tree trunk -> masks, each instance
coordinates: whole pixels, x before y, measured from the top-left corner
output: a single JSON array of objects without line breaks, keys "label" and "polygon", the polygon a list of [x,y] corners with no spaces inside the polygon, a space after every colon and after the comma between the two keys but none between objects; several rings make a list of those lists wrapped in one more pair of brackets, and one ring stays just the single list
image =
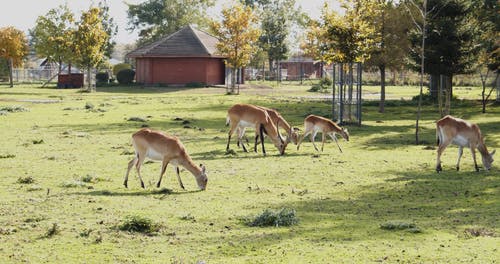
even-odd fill
[{"label": "tree trunk", "polygon": [[234,68],[231,68],[232,73],[231,76],[231,85],[230,92],[231,94],[235,94],[236,79],[237,69],[233,67]]},{"label": "tree trunk", "polygon": [[443,86],[445,93],[445,100],[444,115],[449,115],[451,112],[451,108],[452,90],[452,77],[451,73],[448,77],[448,75],[444,75],[443,78]]},{"label": "tree trunk", "polygon": [[427,0],[423,0],[423,10],[422,14],[423,18],[422,31],[422,44],[420,53],[421,59],[420,85],[419,97],[417,109],[416,125],[415,126],[416,130],[415,131],[416,144],[419,144],[419,122],[421,114],[421,107],[423,92],[423,77],[425,72],[424,69],[425,65],[424,63],[425,59],[424,55],[425,47],[426,29],[427,9]]},{"label": "tree trunk", "polygon": [[269,64],[269,69],[270,77],[274,76],[275,75],[274,72],[273,61],[270,57],[268,60]]},{"label": "tree trunk", "polygon": [[91,80],[91,68],[89,65],[87,68],[87,88],[88,86],[87,91],[89,92],[93,92]]},{"label": "tree trunk", "polygon": [[59,59],[58,64],[58,74],[61,74],[63,68],[62,67],[62,61],[63,60]]},{"label": "tree trunk", "polygon": [[11,58],[9,58],[9,71],[10,85],[11,89],[13,86],[13,59]]},{"label": "tree trunk", "polygon": [[486,113],[486,98],[485,100],[486,81],[485,82],[486,77],[485,77],[481,74],[480,74],[482,86],[482,91],[481,96],[482,94],[482,101],[481,99],[482,105],[482,113]]},{"label": "tree trunk", "polygon": [[500,80],[498,71],[497,71],[495,80],[493,84],[493,87],[495,87],[496,85],[497,95],[496,101],[499,102],[500,102]]},{"label": "tree trunk", "polygon": [[349,73],[348,88],[348,104],[349,102],[348,109],[348,117],[349,121],[352,121],[352,111],[353,87],[353,64],[352,62],[348,64],[349,66],[349,70],[348,68]]},{"label": "tree trunk", "polygon": [[480,74],[482,86],[482,96],[481,100],[482,104],[482,113],[486,113],[486,105],[495,87],[497,88],[497,102],[498,100],[498,87],[495,86],[499,84],[498,79],[499,75],[497,72],[495,79],[492,83],[492,86],[489,92],[487,94],[486,91],[487,86],[486,82],[489,74],[489,68],[485,76],[481,72]]},{"label": "tree trunk", "polygon": [[380,96],[379,111],[380,113],[384,113],[385,109],[385,65],[380,65],[379,68],[381,76],[381,89]]},{"label": "tree trunk", "polygon": [[429,91],[432,99],[435,100],[439,98],[438,93],[439,89],[440,77],[438,74],[430,74]]},{"label": "tree trunk", "polygon": [[[437,91],[436,96],[437,94],[438,110],[441,118],[442,117],[444,116],[443,103],[443,75],[439,75],[439,79],[435,78],[436,80],[431,81],[431,83],[433,83],[437,84],[436,87]],[[440,81],[435,81],[438,80]]]}]

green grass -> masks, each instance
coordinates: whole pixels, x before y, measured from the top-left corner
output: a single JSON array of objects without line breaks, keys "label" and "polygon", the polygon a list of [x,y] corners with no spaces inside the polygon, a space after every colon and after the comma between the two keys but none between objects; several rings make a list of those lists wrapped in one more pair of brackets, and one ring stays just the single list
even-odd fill
[{"label": "green grass", "polygon": [[[349,143],[339,139],[343,153],[329,140],[323,153],[317,153],[307,139],[298,152],[293,144],[282,157],[267,139],[267,158],[260,153],[245,153],[231,142],[232,154],[226,154],[227,129],[224,125],[227,108],[238,102],[254,103],[277,108],[291,124],[303,128],[303,118],[311,113],[329,116],[330,106],[327,102],[310,99],[309,86],[283,86],[273,88],[259,87],[241,90],[241,95],[227,96],[224,88],[175,88],[107,87],[90,94],[71,89],[38,88],[33,86],[0,87],[0,109],[30,109],[0,115],[0,157],[0,263],[7,263],[281,263],[492,263],[500,259],[498,222],[500,207],[498,161],[491,171],[475,172],[469,151],[465,149],[460,172],[455,171],[457,147],[449,147],[442,157],[444,172],[435,173],[435,120],[439,118],[435,107],[425,105],[421,122],[421,138],[426,144],[414,145],[415,106],[409,102],[392,101],[384,114],[378,113],[376,104],[367,103],[363,110],[363,126],[348,126],[351,135]],[[131,172],[128,190],[122,184],[128,161],[133,158],[130,135],[144,126],[163,130],[180,138],[195,162],[206,164],[209,179],[206,191],[199,192],[193,175],[186,171],[180,171],[186,190],[179,188],[173,167],[169,166],[160,188],[154,187],[161,169],[158,162],[143,164],[142,175],[147,189],[141,189],[135,171]],[[500,106],[489,105],[484,115],[476,101],[456,102],[451,114],[477,122],[486,136],[489,149],[500,148]],[[284,208],[293,210],[299,222],[289,227],[254,227],[245,225],[240,219],[250,216],[257,216],[266,210],[278,211]],[[153,237],[137,232],[126,232],[116,229],[136,215],[161,228]],[[418,88],[388,88],[394,99],[412,97]],[[414,227],[401,230],[385,230],[382,225],[405,223]],[[29,178],[34,180],[34,184],[19,184]],[[468,94],[477,94],[478,87]]]}]

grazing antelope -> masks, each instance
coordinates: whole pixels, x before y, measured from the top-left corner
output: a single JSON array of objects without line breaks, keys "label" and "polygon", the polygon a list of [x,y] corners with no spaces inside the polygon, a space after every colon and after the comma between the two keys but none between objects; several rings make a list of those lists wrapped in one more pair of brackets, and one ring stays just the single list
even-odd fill
[{"label": "grazing antelope", "polygon": [[323,151],[324,144],[326,140],[326,136],[329,135],[336,143],[341,153],[342,151],[339,145],[335,134],[339,134],[347,141],[349,141],[349,134],[347,129],[342,128],[332,121],[326,118],[314,115],[310,115],[305,118],[304,123],[305,129],[304,134],[300,138],[297,145],[297,150],[299,150],[300,145],[303,139],[309,134],[311,134],[310,138],[316,151],[319,151],[315,144],[314,139],[317,133],[320,132],[322,133],[322,142],[321,151]]},{"label": "grazing antelope", "polygon": [[441,162],[440,158],[447,146],[451,143],[459,146],[458,158],[456,166],[457,172],[459,169],[459,165],[461,157],[463,153],[463,147],[469,147],[471,151],[476,171],[480,171],[479,170],[476,160],[475,149],[477,148],[481,154],[483,165],[487,171],[491,168],[495,151],[495,150],[489,153],[484,142],[484,139],[478,126],[464,120],[448,115],[437,121],[436,126],[436,134],[438,146],[436,171],[438,172],[442,171]]},{"label": "grazing antelope", "polygon": [[[287,137],[286,138],[288,143],[292,142],[293,144],[297,145],[298,137],[298,133],[297,135],[298,128],[292,128],[289,124],[278,111],[270,108],[255,105],[255,106],[265,110],[268,114],[273,122],[274,123],[279,124],[279,128],[280,128],[284,129],[287,133]],[[247,127],[238,127],[237,130],[238,130],[238,134],[243,138],[245,133],[245,128]],[[240,146],[240,141],[238,140],[236,145]],[[248,139],[245,138],[248,144]],[[256,146],[254,146],[255,150]],[[258,144],[257,141],[256,144]]]},{"label": "grazing antelope", "polygon": [[168,164],[171,163],[175,166],[178,180],[181,188],[185,189],[180,177],[178,165],[181,165],[193,174],[196,179],[198,186],[201,190],[205,190],[208,181],[205,166],[202,165],[198,166],[193,162],[180,140],[176,137],[167,135],[162,132],[145,128],[140,130],[132,135],[132,143],[135,150],[135,157],[128,163],[128,167],[124,181],[124,186],[128,188],[128,176],[131,169],[135,164],[140,181],[143,189],[145,186],[140,174],[140,169],[146,157],[151,158],[149,159],[162,161],[162,165],[160,175],[157,186],[159,188],[164,173]]},{"label": "grazing antelope", "polygon": [[[238,127],[238,140],[240,143],[244,132],[244,128],[249,127],[255,128],[255,143],[260,135],[261,140],[265,132],[266,133],[279,151],[282,156],[284,153],[288,142],[286,138],[284,139],[281,135],[278,128],[279,123],[275,125],[267,112],[263,109],[253,105],[245,104],[236,104],[228,110],[226,121],[226,125],[230,125],[230,129],[228,135],[228,140],[226,150],[228,152],[231,136]],[[264,140],[261,141],[263,153],[265,156]],[[245,152],[248,152],[243,143],[242,145]],[[254,147],[254,151],[256,152],[257,142]]]}]

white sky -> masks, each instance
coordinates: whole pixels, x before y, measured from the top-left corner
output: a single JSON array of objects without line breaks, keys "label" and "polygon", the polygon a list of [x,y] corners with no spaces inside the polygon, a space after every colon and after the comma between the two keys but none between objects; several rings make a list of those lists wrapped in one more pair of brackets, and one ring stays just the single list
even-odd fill
[{"label": "white sky", "polygon": [[[0,27],[12,26],[28,33],[28,29],[33,28],[38,17],[47,13],[50,9],[55,8],[62,4],[67,3],[70,8],[75,14],[78,17],[82,10],[87,10],[91,5],[95,5],[100,1],[74,0],[12,0],[8,4],[4,3],[0,17]],[[125,2],[134,4],[144,2],[146,0],[108,0],[111,15],[118,26],[118,33],[115,38],[118,43],[133,43],[137,38],[137,32],[130,32],[126,30],[127,26],[127,6]],[[332,7],[338,7],[338,0],[296,0],[298,5],[302,6],[303,11],[307,13],[314,18],[319,18],[320,11],[325,1],[329,3]],[[218,16],[222,6],[236,0],[216,0],[216,7],[209,10],[210,13]]]}]

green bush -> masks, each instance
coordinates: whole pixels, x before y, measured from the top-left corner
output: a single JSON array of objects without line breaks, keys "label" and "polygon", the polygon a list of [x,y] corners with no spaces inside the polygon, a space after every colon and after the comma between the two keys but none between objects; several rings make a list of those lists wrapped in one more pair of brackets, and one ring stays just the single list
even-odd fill
[{"label": "green bush", "polygon": [[422,232],[420,228],[416,226],[416,224],[410,222],[400,221],[389,221],[380,225],[380,228],[386,230],[390,230],[394,231],[399,230],[403,230],[407,231],[411,233],[420,233]]},{"label": "green bush", "polygon": [[97,84],[104,83],[108,83],[109,81],[109,76],[108,72],[100,72],[96,74],[96,80]]},{"label": "green bush", "polygon": [[43,237],[46,238],[50,238],[60,233],[60,228],[58,224],[57,223],[53,223],[52,225],[47,231]]},{"label": "green bush", "polygon": [[331,79],[327,77],[325,77],[319,80],[321,81],[319,82],[320,86],[325,87],[323,88],[328,88],[332,86],[333,83]]},{"label": "green bush", "polygon": [[22,106],[5,106],[0,108],[0,111],[3,111],[11,113],[22,112],[27,112],[30,110]]},{"label": "green bush", "polygon": [[113,76],[117,76],[120,71],[126,69],[132,69],[132,66],[130,64],[126,63],[121,63],[114,65],[112,70],[113,74]]},{"label": "green bush", "polygon": [[155,224],[151,219],[141,216],[137,215],[128,215],[122,223],[118,225],[118,229],[122,231],[135,232],[143,233],[147,234],[151,234],[155,233],[159,231],[161,227],[159,224]]},{"label": "green bush", "polygon": [[325,77],[321,79],[320,80],[318,84],[313,84],[311,88],[308,90],[311,92],[319,92],[317,91],[323,92],[327,92],[327,90],[331,88],[333,83],[331,79],[326,77]]},{"label": "green bush", "polygon": [[25,177],[20,177],[17,179],[17,183],[22,184],[31,184],[35,182],[34,178],[31,176],[27,176]]},{"label": "green bush", "polygon": [[125,85],[132,84],[135,76],[135,71],[131,69],[124,69],[120,71],[119,71],[117,75],[117,80],[119,84]]},{"label": "green bush", "polygon": [[287,208],[283,208],[279,211],[275,211],[267,209],[253,219],[244,219],[245,224],[249,226],[259,226],[257,227],[273,226],[277,227],[282,226],[289,226],[297,224],[299,221],[296,215],[296,210]]},{"label": "green bush", "polygon": [[321,86],[318,84],[313,84],[312,87],[307,91],[313,92],[317,92],[321,90]]}]

